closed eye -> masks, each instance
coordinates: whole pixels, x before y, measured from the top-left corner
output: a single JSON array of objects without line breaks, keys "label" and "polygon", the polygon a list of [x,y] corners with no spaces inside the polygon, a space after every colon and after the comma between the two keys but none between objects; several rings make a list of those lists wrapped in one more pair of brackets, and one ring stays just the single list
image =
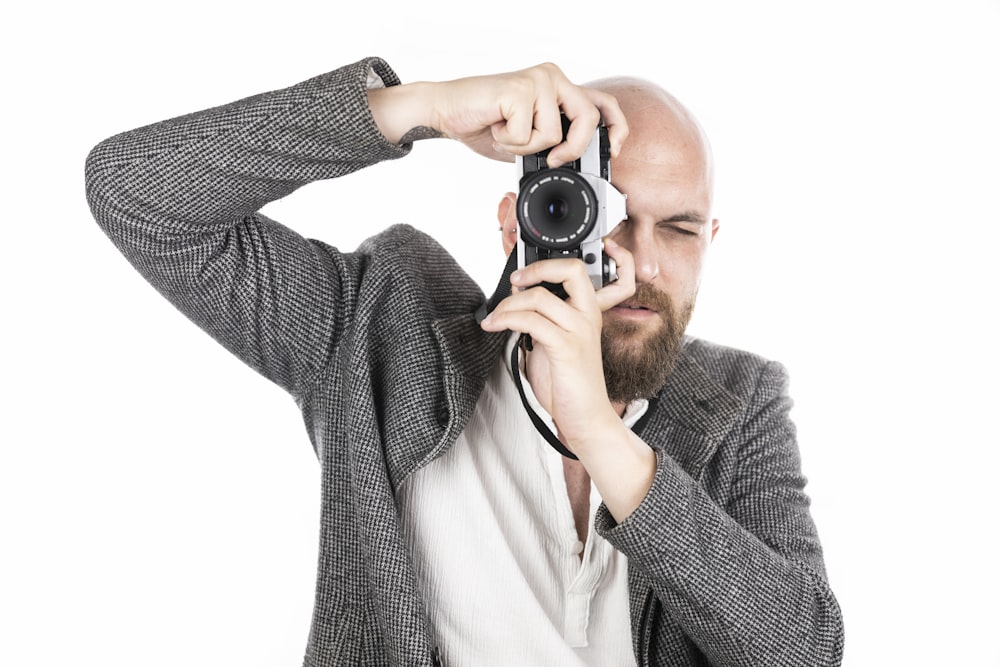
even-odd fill
[{"label": "closed eye", "polygon": [[699,236],[706,223],[706,219],[701,215],[692,211],[678,214],[662,220],[659,222],[659,226],[666,228],[672,232],[682,236],[690,236],[694,237]]},{"label": "closed eye", "polygon": [[700,226],[696,229],[692,229],[689,227],[682,226],[676,223],[660,223],[660,228],[669,232],[670,233],[682,236],[688,236],[695,237],[700,236]]}]

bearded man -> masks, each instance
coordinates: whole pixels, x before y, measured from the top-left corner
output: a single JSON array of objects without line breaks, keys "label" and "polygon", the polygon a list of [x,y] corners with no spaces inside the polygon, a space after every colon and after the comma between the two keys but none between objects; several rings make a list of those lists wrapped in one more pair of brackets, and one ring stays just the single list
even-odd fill
[{"label": "bearded man", "polygon": [[[647,81],[622,77],[576,86],[552,63],[500,75],[402,85],[385,61],[371,57],[300,84],[112,137],[93,149],[87,163],[87,192],[94,216],[113,242],[160,292],[240,358],[290,393],[300,407],[322,469],[322,529],[315,609],[304,665],[837,665],[842,660],[843,632],[839,608],[826,579],[821,548],[808,508],[782,366],[747,353],[685,337],[707,251],[720,225],[711,215],[712,166],[708,143],[694,118],[665,90]],[[579,260],[553,259],[532,263],[508,276],[512,291],[480,323],[474,315],[485,300],[477,285],[436,242],[409,226],[391,226],[349,253],[306,238],[259,213],[263,206],[308,183],[406,156],[415,140],[445,137],[463,142],[482,155],[505,160],[550,148],[549,167],[579,157],[601,121],[609,128],[613,182],[627,197],[627,215],[605,240],[605,252],[617,262],[619,278],[596,291]],[[507,193],[497,208],[505,252],[517,241],[516,194]],[[514,380],[523,378],[524,398],[571,457],[550,447],[524,409]],[[565,299],[540,284],[561,284]]]}]

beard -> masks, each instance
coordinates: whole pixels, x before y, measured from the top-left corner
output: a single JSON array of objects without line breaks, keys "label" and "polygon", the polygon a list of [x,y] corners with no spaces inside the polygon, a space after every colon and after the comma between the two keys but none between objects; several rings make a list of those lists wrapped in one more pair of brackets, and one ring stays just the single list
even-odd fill
[{"label": "beard", "polygon": [[641,330],[646,328],[638,323],[611,318],[605,319],[602,329],[602,353],[605,379],[608,396],[612,402],[627,403],[637,399],[653,397],[663,387],[672,372],[683,343],[683,335],[693,311],[694,300],[686,301],[678,310],[668,295],[648,284],[639,284],[631,300],[656,311],[663,320],[653,333],[645,333]]}]

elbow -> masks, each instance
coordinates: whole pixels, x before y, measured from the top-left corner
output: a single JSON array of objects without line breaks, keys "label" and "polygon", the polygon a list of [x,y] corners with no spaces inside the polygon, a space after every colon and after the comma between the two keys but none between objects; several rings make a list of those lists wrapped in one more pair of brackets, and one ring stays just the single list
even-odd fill
[{"label": "elbow", "polygon": [[84,175],[85,193],[89,207],[97,223],[105,228],[112,208],[110,204],[120,198],[122,188],[116,174],[120,160],[116,157],[119,151],[117,138],[121,135],[116,135],[101,142],[92,148],[86,157],[84,167]]},{"label": "elbow", "polygon": [[820,654],[826,659],[821,664],[837,667],[841,665],[843,658],[845,635],[842,614],[839,604],[831,592],[826,588],[826,598],[823,605],[824,609],[820,617],[817,629],[817,642],[820,649]]},{"label": "elbow", "polygon": [[799,646],[808,647],[807,655],[799,656],[811,664],[824,667],[839,667],[843,661],[844,643],[844,627],[842,613],[839,603],[824,579],[818,575],[813,574],[815,588],[811,626],[808,631],[809,635]]},{"label": "elbow", "polygon": [[90,150],[85,160],[84,171],[85,192],[88,204],[96,221],[100,224],[101,220],[101,209],[100,202],[107,199],[104,192],[104,181],[101,177],[104,171],[103,166],[106,162],[106,157],[108,150],[106,146],[107,139]]}]

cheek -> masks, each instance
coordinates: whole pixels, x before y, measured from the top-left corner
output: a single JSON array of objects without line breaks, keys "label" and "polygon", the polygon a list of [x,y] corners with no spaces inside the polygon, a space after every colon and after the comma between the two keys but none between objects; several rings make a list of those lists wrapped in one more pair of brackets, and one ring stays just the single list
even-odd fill
[{"label": "cheek", "polygon": [[661,268],[658,287],[670,295],[676,305],[693,301],[699,289],[706,248],[704,244],[686,243],[666,244],[661,248]]}]

